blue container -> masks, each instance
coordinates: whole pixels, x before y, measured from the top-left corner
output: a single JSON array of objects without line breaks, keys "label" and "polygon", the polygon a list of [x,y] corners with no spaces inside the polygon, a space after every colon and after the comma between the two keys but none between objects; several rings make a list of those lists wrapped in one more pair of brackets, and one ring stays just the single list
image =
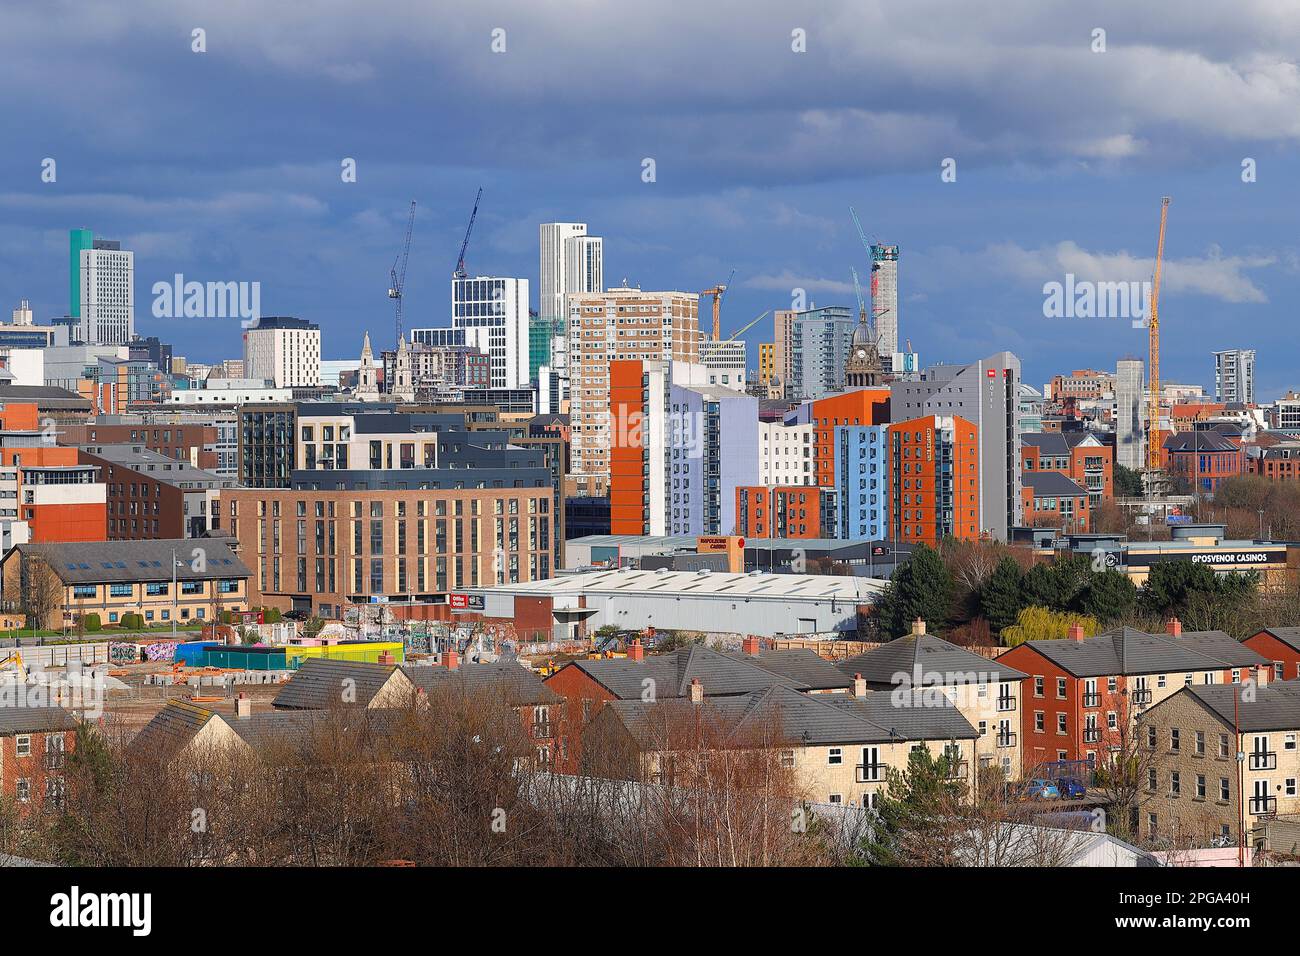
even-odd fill
[{"label": "blue container", "polygon": [[201,641],[178,644],[175,650],[174,657],[175,662],[183,663],[187,666],[202,666],[204,649],[213,646],[217,646],[219,642],[211,641]]}]

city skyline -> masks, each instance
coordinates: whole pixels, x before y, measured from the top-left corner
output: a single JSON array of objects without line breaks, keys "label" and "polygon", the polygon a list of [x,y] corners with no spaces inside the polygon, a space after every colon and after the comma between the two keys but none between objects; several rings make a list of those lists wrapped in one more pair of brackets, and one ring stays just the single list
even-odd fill
[{"label": "city skyline", "polygon": [[[699,292],[737,273],[722,310],[726,333],[804,290],[809,304],[855,307],[849,268],[870,269],[847,210],[854,205],[870,240],[899,244],[900,347],[910,340],[924,363],[966,361],[995,347],[1016,351],[1035,385],[1070,367],[1114,368],[1115,360],[1145,353],[1145,335],[1124,319],[1044,319],[1043,285],[1067,280],[1146,281],[1154,254],[1159,196],[1173,195],[1162,301],[1164,378],[1213,386],[1213,350],[1254,348],[1261,355],[1256,394],[1268,401],[1295,387],[1286,370],[1296,351],[1285,316],[1300,298],[1300,255],[1283,218],[1295,199],[1297,78],[1285,51],[1300,32],[1300,16],[1260,3],[1229,29],[1204,12],[1184,11],[1178,32],[1110,3],[1084,13],[1014,6],[996,28],[972,21],[969,49],[950,48],[928,34],[922,17],[903,10],[835,5],[804,13],[761,3],[743,24],[719,11],[681,11],[678,25],[596,4],[589,12],[592,30],[634,27],[673,53],[636,71],[617,70],[617,56],[523,6],[460,16],[452,30],[438,14],[395,4],[406,30],[323,10],[310,31],[290,32],[287,16],[143,4],[107,28],[64,12],[11,13],[1,44],[15,92],[1,114],[26,146],[0,157],[0,245],[11,268],[0,284],[9,308],[29,298],[39,323],[67,312],[66,233],[80,226],[120,240],[136,257],[136,331],[175,343],[177,354],[209,361],[238,354],[238,323],[153,318],[149,287],[180,272],[201,281],[260,281],[264,311],[320,323],[326,358],[352,357],[364,328],[381,347],[393,336],[387,271],[399,249],[409,199],[419,201],[405,299],[406,327],[448,325],[445,292],[478,186],[485,192],[466,258],[470,274],[527,277],[537,308],[537,228],[542,222],[579,221],[605,240],[605,284]],[[587,54],[609,82],[566,93],[588,109],[565,111],[571,139],[559,153],[542,131],[561,117],[545,103],[566,74],[537,48]],[[77,101],[74,84],[51,81],[64,54],[78,57],[116,99],[114,123]],[[695,91],[677,75],[704,52],[737,72],[728,84]],[[925,52],[916,62],[842,29],[854,21],[915,40]],[[417,60],[436,73],[436,96],[397,80]],[[61,52],[35,70],[30,55],[55,30]],[[750,367],[770,333],[765,322],[747,334]],[[1155,99],[1137,75],[1189,92]],[[1015,96],[992,63],[1014,55]],[[1092,85],[1098,103],[1080,106],[1072,83]],[[279,120],[291,101],[300,120],[290,132]],[[870,76],[870,102],[848,95]],[[56,181],[42,182],[43,160],[55,160]],[[354,159],[356,182],[343,182],[340,166]],[[192,52],[194,28],[204,29],[205,52]],[[1244,160],[1255,162],[1256,182],[1242,182]],[[612,123],[626,131],[612,144],[601,132]],[[1105,52],[1094,52],[1097,25],[1106,30]],[[955,181],[944,181],[944,160],[955,159]],[[318,85],[323,92],[304,112],[303,97]]]}]

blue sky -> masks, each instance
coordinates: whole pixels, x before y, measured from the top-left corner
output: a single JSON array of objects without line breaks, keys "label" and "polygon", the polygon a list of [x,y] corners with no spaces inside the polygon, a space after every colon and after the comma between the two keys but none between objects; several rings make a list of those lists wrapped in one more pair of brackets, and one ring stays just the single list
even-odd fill
[{"label": "blue sky", "polygon": [[[964,2],[744,2],[631,4],[586,0],[459,4],[400,2],[286,4],[149,1],[109,4],[8,1],[0,23],[0,308],[29,297],[41,322],[67,311],[67,229],[83,225],[136,250],[137,332],[162,336],[195,361],[239,355],[238,320],[154,319],[149,288],[157,280],[260,281],[264,314],[295,314],[321,323],[326,358],[355,357],[364,328],[383,344],[393,335],[387,273],[401,241],[409,199],[419,203],[406,292],[407,326],[446,323],[448,280],[477,186],[485,191],[467,262],[470,272],[528,276],[536,286],[538,222],[580,220],[605,239],[606,282],[698,291],[737,272],[724,306],[724,330],[788,303],[796,286],[820,305],[853,304],[849,267],[867,265],[847,210],[853,204],[870,236],[900,244],[901,331],[925,361],[968,361],[1006,347],[1022,355],[1028,381],[1145,353],[1145,335],[1123,319],[1044,319],[1042,286],[1069,273],[1098,282],[1149,278],[1161,195],[1172,195],[1161,306],[1164,379],[1212,384],[1211,349],[1256,347],[1261,400],[1300,386],[1295,312],[1300,299],[1300,156],[1300,5],[1274,0],[1210,4],[1005,0],[992,7]],[[341,182],[343,158],[357,160],[357,182]],[[205,29],[207,53],[191,52],[192,29]],[[44,158],[57,161],[57,182],[40,181]],[[772,334],[765,321],[747,335],[751,348]],[[957,181],[941,182],[940,163],[955,158]],[[655,159],[656,182],[641,181],[643,158]],[[1242,182],[1243,159],[1255,160],[1258,181]],[[806,53],[791,50],[793,30],[806,31]],[[505,53],[492,52],[495,28],[505,30]],[[1094,52],[1094,29],[1105,30],[1105,52]]]}]

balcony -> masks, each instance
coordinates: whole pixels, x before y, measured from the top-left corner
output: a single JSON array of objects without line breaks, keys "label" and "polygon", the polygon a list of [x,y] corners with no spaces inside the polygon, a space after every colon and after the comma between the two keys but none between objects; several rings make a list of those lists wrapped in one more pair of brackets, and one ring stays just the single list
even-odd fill
[{"label": "balcony", "polygon": [[1097,727],[1085,727],[1083,731],[1083,739],[1085,743],[1098,743],[1101,739],[1101,728]]},{"label": "balcony", "polygon": [[64,752],[60,751],[47,752],[43,756],[43,767],[47,770],[53,770],[65,768],[66,756]]},{"label": "balcony", "polygon": [[955,759],[947,758],[948,768],[946,778],[950,780],[963,780],[968,777],[969,769],[969,762],[964,759]]},{"label": "balcony", "polygon": [[1017,740],[1017,734],[1013,732],[1000,733],[996,735],[996,746],[999,748],[1008,748],[1016,746]]},{"label": "balcony", "polygon": [[855,783],[881,782],[887,778],[887,765],[883,764],[860,764],[855,767]]},{"label": "balcony", "polygon": [[1251,798],[1248,805],[1250,814],[1261,815],[1276,814],[1276,797],[1270,796],[1257,796]]},{"label": "balcony", "polygon": [[1131,692],[1130,696],[1134,705],[1139,706],[1143,706],[1149,704],[1152,699],[1152,693],[1150,689],[1140,688]]},{"label": "balcony", "polygon": [[1255,751],[1248,754],[1248,765],[1250,770],[1273,770],[1277,768],[1277,753],[1273,751]]},{"label": "balcony", "polygon": [[998,712],[1010,712],[1016,710],[1016,699],[1013,697],[998,697],[996,703],[996,708]]},{"label": "balcony", "polygon": [[1096,692],[1087,692],[1082,695],[1082,706],[1086,708],[1095,708],[1100,706],[1101,700],[1101,695]]}]

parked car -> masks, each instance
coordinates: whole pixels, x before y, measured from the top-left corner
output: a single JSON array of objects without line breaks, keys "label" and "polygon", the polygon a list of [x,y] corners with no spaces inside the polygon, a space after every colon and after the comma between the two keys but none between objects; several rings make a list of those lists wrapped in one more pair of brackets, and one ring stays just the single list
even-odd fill
[{"label": "parked car", "polygon": [[1059,795],[1065,799],[1077,799],[1086,796],[1086,786],[1080,779],[1072,777],[1064,777],[1057,780],[1056,784]]},{"label": "parked car", "polygon": [[1024,794],[1026,798],[1042,800],[1049,799],[1059,799],[1060,793],[1056,784],[1050,779],[1036,778],[1029,781],[1025,787]]}]

